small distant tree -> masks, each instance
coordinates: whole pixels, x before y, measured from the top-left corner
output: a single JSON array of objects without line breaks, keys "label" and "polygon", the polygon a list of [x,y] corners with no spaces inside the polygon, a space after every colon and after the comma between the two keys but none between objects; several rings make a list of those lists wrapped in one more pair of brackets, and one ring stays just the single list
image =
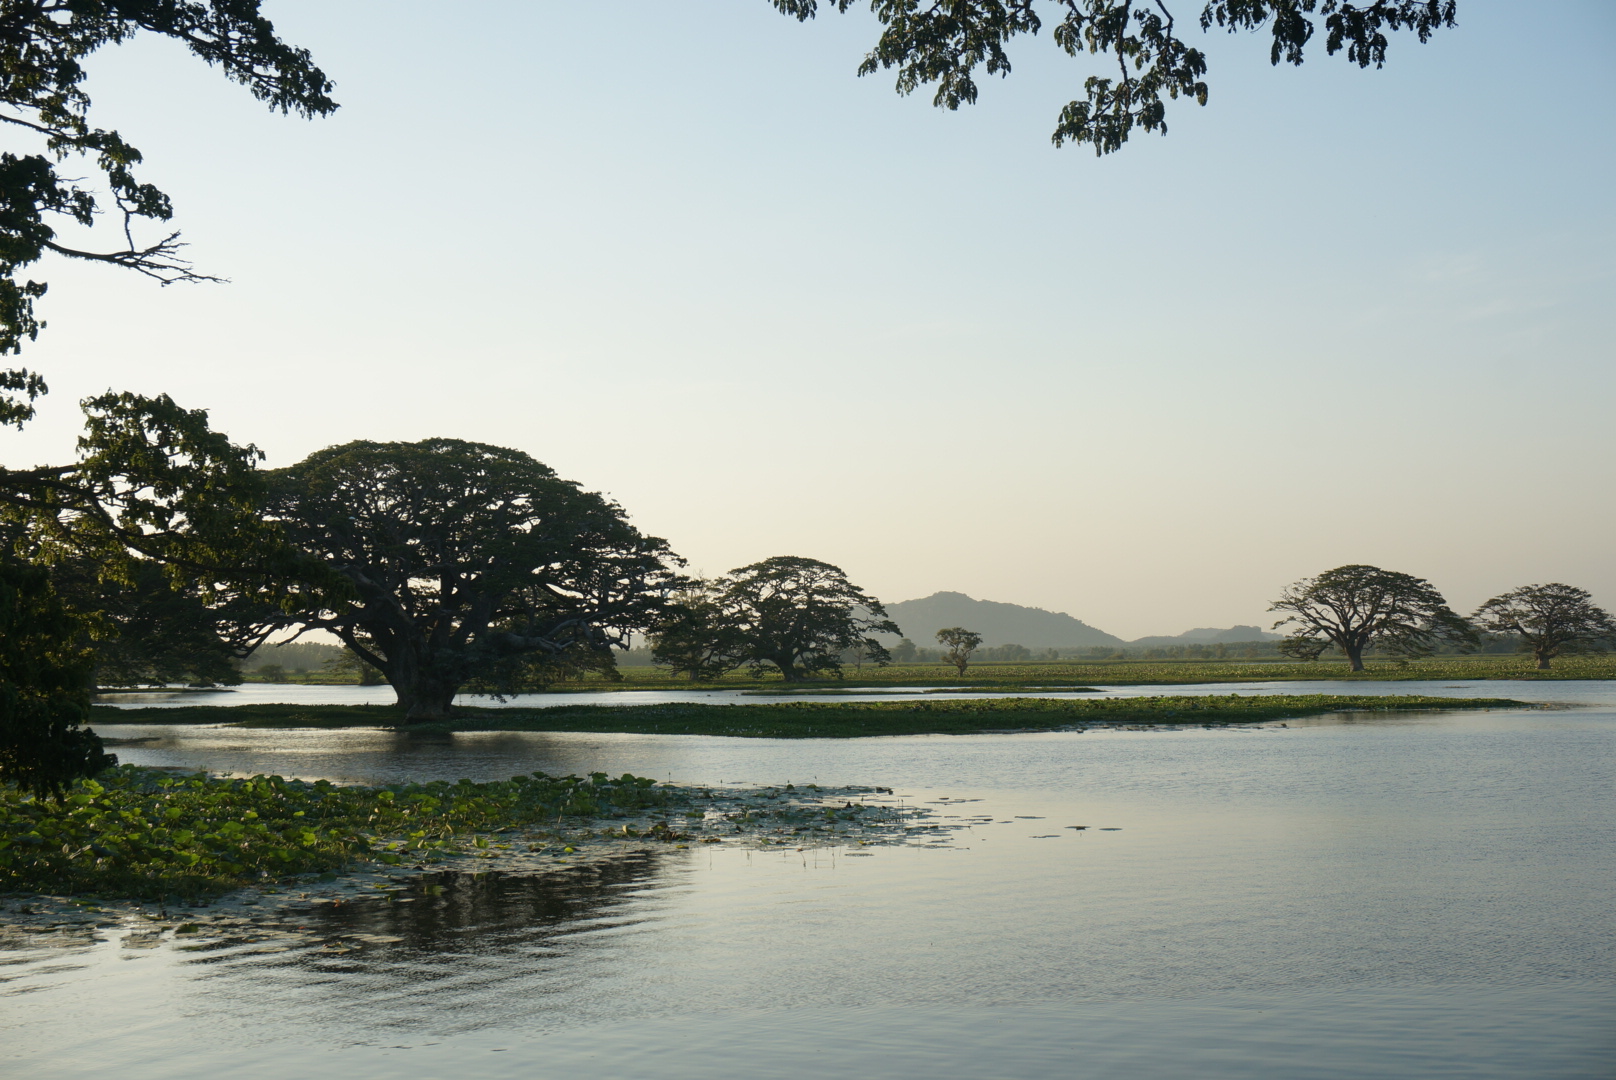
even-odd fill
[{"label": "small distant tree", "polygon": [[901,638],[899,643],[889,650],[889,660],[894,663],[905,664],[917,663],[919,656],[919,651],[914,642],[907,638]]},{"label": "small distant tree", "polygon": [[741,659],[760,672],[773,666],[788,683],[824,673],[840,676],[842,652],[861,647],[866,657],[879,666],[890,662],[890,654],[872,634],[901,635],[899,627],[887,618],[882,603],[851,583],[840,568],[810,558],[779,556],[733,570],[718,583],[723,619],[739,634]]},{"label": "small distant tree", "polygon": [[935,635],[938,642],[947,647],[944,659],[956,667],[958,675],[963,677],[966,672],[971,654],[981,645],[982,636],[961,627],[955,627],[938,630]]},{"label": "small distant tree", "polygon": [[1291,634],[1277,646],[1283,654],[1311,661],[1333,646],[1345,653],[1351,672],[1363,671],[1363,652],[1372,646],[1403,658],[1429,655],[1438,644],[1449,641],[1472,646],[1477,640],[1475,632],[1465,620],[1450,610],[1441,594],[1424,579],[1367,565],[1346,565],[1291,584],[1269,610],[1289,613],[1274,624],[1274,628],[1292,626]]},{"label": "small distant tree", "polygon": [[1553,657],[1609,643],[1616,635],[1616,623],[1609,613],[1592,603],[1591,593],[1562,583],[1524,586],[1488,600],[1472,616],[1479,628],[1492,633],[1516,635],[1524,649],[1532,652],[1539,670],[1549,670]]}]

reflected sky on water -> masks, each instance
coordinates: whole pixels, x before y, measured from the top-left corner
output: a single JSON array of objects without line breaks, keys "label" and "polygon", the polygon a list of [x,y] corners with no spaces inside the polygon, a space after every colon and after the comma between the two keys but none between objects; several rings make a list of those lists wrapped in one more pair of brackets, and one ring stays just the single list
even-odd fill
[{"label": "reflected sky on water", "polygon": [[[133,762],[364,780],[618,770],[684,781],[882,783],[917,801],[980,799],[942,813],[991,816],[940,847],[850,852],[664,849],[537,879],[445,878],[419,884],[401,901],[301,912],[298,937],[194,943],[101,930],[98,940],[35,941],[8,954],[0,988],[5,1070],[30,1077],[433,1076],[817,1077],[826,1073],[900,1077],[1598,1077],[1616,1060],[1612,896],[1616,878],[1616,709],[1326,716],[1281,728],[778,741],[687,736],[478,733],[422,739],[383,732],[118,727],[116,733],[159,740],[117,748]],[[1613,683],[1479,683],[1449,693],[1616,702]],[[1424,684],[1354,684],[1354,691],[1436,692]],[[335,954],[327,943],[358,934],[373,943]]]}]

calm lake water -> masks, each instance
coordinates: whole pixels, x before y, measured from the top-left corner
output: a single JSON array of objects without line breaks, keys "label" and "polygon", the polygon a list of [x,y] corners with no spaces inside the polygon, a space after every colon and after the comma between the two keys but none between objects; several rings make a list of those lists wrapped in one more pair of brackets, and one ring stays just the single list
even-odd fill
[{"label": "calm lake water", "polygon": [[[663,850],[545,879],[484,881],[406,903],[311,913],[311,931],[369,931],[382,943],[341,957],[300,945],[179,944],[118,933],[11,951],[0,969],[0,1069],[29,1078],[350,1077],[651,1077],[1108,1078],[1611,1077],[1616,1056],[1616,682],[1514,683],[1353,684],[1349,692],[1437,693],[1576,702],[1574,710],[1323,717],[1268,729],[771,741],[682,736],[483,733],[420,738],[382,732],[104,726],[126,761],[362,781],[607,770],[704,783],[879,783],[920,802],[977,799],[947,813],[993,816],[940,847],[879,848],[869,857],[829,851]],[[1341,683],[1285,684],[1282,692],[1342,692]]]}]

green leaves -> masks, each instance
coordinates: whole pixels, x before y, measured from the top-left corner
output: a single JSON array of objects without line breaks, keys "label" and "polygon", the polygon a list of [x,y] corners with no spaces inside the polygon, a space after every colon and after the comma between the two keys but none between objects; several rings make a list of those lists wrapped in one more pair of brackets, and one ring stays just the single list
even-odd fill
[{"label": "green leaves", "polygon": [[[218,280],[195,272],[179,252],[183,246],[176,231],[149,241],[135,241],[133,227],[139,220],[166,222],[174,213],[167,194],[135,176],[143,155],[116,132],[91,125],[84,59],[104,45],[121,43],[142,30],[174,38],[275,110],[323,117],[336,109],[330,80],[313,64],[308,53],[283,43],[259,10],[260,0],[66,0],[60,3],[7,3],[0,35],[0,120],[13,125],[13,133],[37,139],[41,153],[0,153],[0,352],[16,352],[41,329],[32,302],[45,292],[45,284],[19,278],[19,272],[49,252],[133,270],[164,283]],[[109,209],[119,216],[125,248],[108,251],[85,250],[61,244],[51,221],[60,218],[88,228]],[[25,372],[0,373],[0,424],[27,420],[32,393],[14,384]],[[57,164],[73,156],[91,159],[102,180],[101,193],[57,173]]]},{"label": "green leaves", "polygon": [[270,875],[317,873],[368,860],[397,866],[409,851],[426,853],[463,843],[478,851],[490,848],[486,833],[520,825],[553,823],[558,816],[594,815],[607,808],[633,809],[666,804],[666,792],[652,788],[654,781],[627,775],[616,781],[535,775],[494,783],[398,785],[388,788],[338,787],[260,776],[244,780],[192,779],[176,782],[147,770],[122,767],[75,785],[61,802],[36,799],[14,788],[0,788],[0,891],[40,889],[105,892],[139,896],[198,895],[222,891]]},{"label": "green leaves", "polygon": [[732,571],[716,584],[721,626],[729,627],[739,645],[739,657],[759,672],[772,665],[788,682],[816,673],[840,674],[840,653],[856,648],[877,665],[889,662],[887,650],[870,634],[900,634],[879,601],[851,583],[840,568],[820,561],[796,556],[776,556]]},{"label": "green leaves", "polygon": [[39,794],[59,793],[74,778],[94,773],[114,763],[92,731],[81,726],[88,718],[92,656],[85,643],[86,621],[65,608],[44,569],[20,562],[0,549],[0,780]]},{"label": "green leaves", "polygon": [[619,505],[566,479],[521,451],[449,438],[409,443],[353,442],[318,452],[296,466],[271,473],[267,517],[349,589],[307,592],[302,610],[284,615],[281,624],[323,628],[339,636],[360,659],[386,672],[413,720],[442,719],[456,690],[469,682],[494,693],[520,689],[578,670],[609,668],[609,647],[652,621],[673,578],[668,564],[676,562],[665,541],[638,533]]},{"label": "green leaves", "polygon": [[[870,0],[870,8],[884,30],[858,68],[860,76],[895,69],[897,91],[903,95],[935,83],[934,105],[952,110],[977,101],[976,71],[1006,76],[1012,71],[1007,46],[1018,35],[1037,35],[1043,28],[1039,8],[1059,13],[1051,36],[1069,57],[1095,56],[1105,67],[1084,81],[1085,97],[1065,105],[1051,139],[1057,147],[1071,141],[1093,146],[1097,155],[1118,151],[1135,129],[1166,133],[1166,101],[1184,97],[1205,106],[1208,97],[1206,56],[1180,39],[1171,3],[1129,0],[955,0]],[[1272,62],[1302,63],[1304,47],[1315,32],[1313,13],[1323,14],[1329,55],[1345,49],[1349,60],[1361,67],[1383,65],[1388,44],[1384,30],[1412,30],[1423,44],[1439,28],[1455,25],[1456,0],[1374,0],[1364,4],[1341,0],[1210,0],[1200,13],[1199,28],[1270,33]],[[817,15],[817,0],[770,0],[779,12],[802,22]],[[840,13],[853,6],[853,0],[827,0]]]},{"label": "green leaves", "polygon": [[1336,568],[1290,585],[1269,610],[1288,613],[1273,626],[1294,626],[1293,634],[1278,645],[1281,653],[1312,661],[1333,645],[1347,655],[1353,671],[1362,670],[1362,650],[1372,646],[1402,658],[1428,656],[1444,641],[1472,647],[1476,639],[1474,628],[1448,608],[1442,595],[1424,579],[1367,565],[1355,564]]},{"label": "green leaves", "polygon": [[1616,646],[1616,622],[1607,611],[1593,604],[1591,594],[1584,590],[1559,583],[1524,586],[1488,600],[1478,608],[1472,617],[1481,629],[1493,633],[1517,635],[1523,647],[1533,652],[1539,669],[1550,669],[1552,659],[1563,653]]}]

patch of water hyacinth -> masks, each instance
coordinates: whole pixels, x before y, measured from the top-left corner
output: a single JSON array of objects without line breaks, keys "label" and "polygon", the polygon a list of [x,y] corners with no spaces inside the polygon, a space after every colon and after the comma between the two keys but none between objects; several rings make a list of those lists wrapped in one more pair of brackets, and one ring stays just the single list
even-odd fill
[{"label": "patch of water hyacinth", "polygon": [[251,883],[345,869],[357,863],[400,864],[487,846],[496,834],[576,819],[666,809],[680,794],[643,777],[527,775],[497,782],[437,782],[361,788],[264,776],[241,779],[181,777],[125,765],[74,785],[60,799],[38,798],[0,787],[0,892],[96,893],[159,898],[213,895]]}]

